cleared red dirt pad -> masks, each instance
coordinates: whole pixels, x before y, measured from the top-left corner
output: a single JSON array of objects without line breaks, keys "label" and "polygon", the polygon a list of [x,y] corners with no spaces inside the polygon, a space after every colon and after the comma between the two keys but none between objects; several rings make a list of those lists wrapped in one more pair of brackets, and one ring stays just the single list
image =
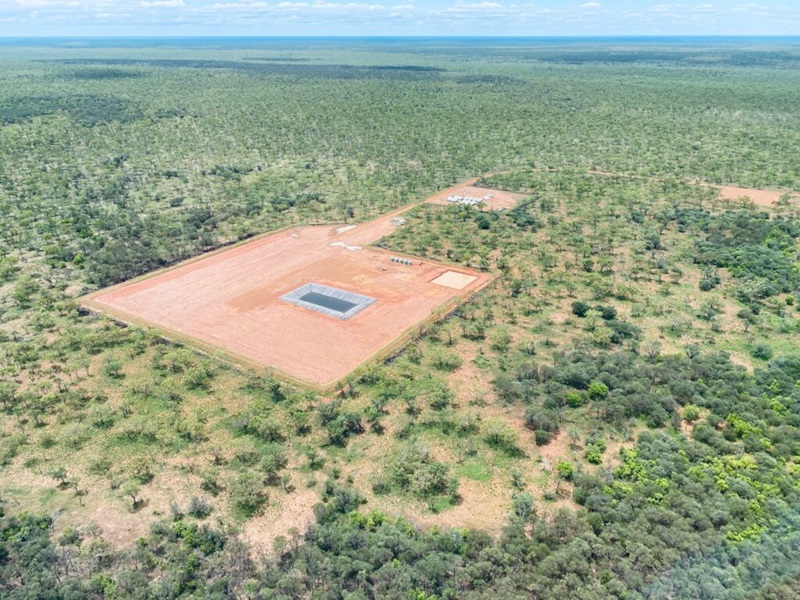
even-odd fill
[{"label": "cleared red dirt pad", "polygon": [[785,192],[773,190],[762,190],[729,186],[720,187],[720,198],[727,200],[737,200],[743,198],[749,198],[756,205],[768,207],[774,207],[779,199],[785,194]]},{"label": "cleared red dirt pad", "polygon": [[449,205],[457,203],[452,203],[447,200],[447,196],[467,196],[481,198],[488,196],[478,207],[484,210],[502,210],[512,208],[521,199],[526,196],[523,194],[518,194],[500,190],[474,186],[475,180],[449,188],[429,197],[426,202],[439,205]]},{"label": "cleared red dirt pad", "polygon": [[[128,322],[154,326],[179,339],[198,343],[207,350],[223,349],[226,358],[276,369],[294,379],[322,388],[334,385],[362,363],[386,351],[407,332],[454,307],[460,297],[472,294],[492,280],[490,275],[415,258],[411,267],[390,262],[393,254],[365,246],[393,231],[392,218],[397,212],[353,228],[332,225],[301,227],[284,231],[197,259],[88,296],[86,304]],[[376,302],[350,319],[345,321],[281,301],[282,295],[311,282],[375,298]],[[468,283],[461,290],[431,283],[447,271],[462,273]]]}]

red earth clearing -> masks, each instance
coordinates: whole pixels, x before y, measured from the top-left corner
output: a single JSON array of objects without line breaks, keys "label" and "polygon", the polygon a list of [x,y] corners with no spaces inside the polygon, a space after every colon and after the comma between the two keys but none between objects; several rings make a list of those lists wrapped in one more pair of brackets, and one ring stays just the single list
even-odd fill
[{"label": "red earth clearing", "polygon": [[728,186],[720,187],[720,198],[727,200],[735,200],[743,198],[749,198],[756,205],[768,207],[774,207],[779,199],[785,194],[785,192],[773,190],[761,190]]},{"label": "red earth clearing", "polygon": [[526,196],[523,194],[517,194],[501,190],[479,187],[472,185],[478,180],[472,180],[435,194],[426,200],[426,202],[439,205],[457,205],[457,202],[448,201],[448,196],[453,196],[481,198],[482,202],[476,206],[483,210],[502,210],[512,208],[522,198]]},{"label": "red earth clearing", "polygon": [[[408,209],[402,209],[357,226],[332,225],[296,227],[209,254],[93,294],[84,299],[86,305],[126,322],[156,327],[174,339],[187,342],[234,362],[270,368],[289,378],[324,390],[333,387],[368,359],[383,356],[404,343],[407,334],[440,317],[493,280],[492,275],[367,247],[395,229],[395,217]],[[308,283],[319,284],[374,298],[376,302],[346,321],[285,302],[279,297]],[[393,256],[413,261],[411,266],[391,262]],[[432,281],[445,275],[437,284]]]}]

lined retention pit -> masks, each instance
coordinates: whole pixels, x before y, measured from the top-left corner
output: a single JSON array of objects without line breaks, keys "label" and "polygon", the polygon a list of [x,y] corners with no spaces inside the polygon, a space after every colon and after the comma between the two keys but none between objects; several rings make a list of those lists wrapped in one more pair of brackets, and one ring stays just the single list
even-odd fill
[{"label": "lined retention pit", "polygon": [[301,307],[344,320],[351,318],[375,302],[374,298],[314,283],[309,283],[293,291],[281,296],[281,300]]},{"label": "lined retention pit", "polygon": [[302,296],[299,300],[341,313],[345,313],[358,305],[358,304],[316,292],[310,292]]}]

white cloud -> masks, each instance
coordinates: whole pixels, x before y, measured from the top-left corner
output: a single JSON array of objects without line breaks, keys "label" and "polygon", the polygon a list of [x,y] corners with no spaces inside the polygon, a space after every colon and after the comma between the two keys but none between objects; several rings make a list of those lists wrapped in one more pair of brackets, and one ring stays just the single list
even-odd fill
[{"label": "white cloud", "polygon": [[31,9],[29,10],[57,7],[74,6],[78,6],[81,4],[76,0],[15,0],[14,4],[23,9]]},{"label": "white cloud", "polygon": [[459,2],[448,7],[441,11],[441,14],[454,15],[486,16],[493,15],[505,15],[514,11],[510,8],[496,2],[490,2],[471,3],[467,3]]},{"label": "white cloud", "polygon": [[[180,24],[187,35],[196,32],[204,34],[233,35],[240,31],[249,35],[323,35],[331,33],[366,35],[397,34],[416,35],[546,35],[689,34],[784,33],[800,31],[800,9],[796,8],[797,0],[652,0],[654,4],[629,2],[616,4],[602,0],[580,0],[570,3],[559,0],[515,0],[438,0],[430,3],[411,0],[0,0],[0,23],[13,20],[29,24],[62,23],[56,34],[99,33],[94,31],[81,31],[78,25],[100,19],[117,26],[113,30],[127,35],[172,33],[168,26]],[[30,24],[29,32],[0,26],[0,34],[40,34],[39,29]],[[77,25],[73,32],[68,25]]]},{"label": "white cloud", "polygon": [[184,0],[156,0],[150,1],[142,0],[140,3],[141,6],[146,7],[184,7],[185,5]]},{"label": "white cloud", "polygon": [[279,11],[286,12],[326,12],[330,13],[349,12],[377,12],[389,10],[387,6],[378,4],[351,3],[343,3],[319,1],[314,3],[298,2],[282,2],[277,4],[276,7]]},{"label": "white cloud", "polygon": [[226,10],[230,9],[237,10],[242,10],[254,8],[265,8],[269,6],[266,2],[247,2],[225,3],[216,2],[210,8],[217,10]]}]

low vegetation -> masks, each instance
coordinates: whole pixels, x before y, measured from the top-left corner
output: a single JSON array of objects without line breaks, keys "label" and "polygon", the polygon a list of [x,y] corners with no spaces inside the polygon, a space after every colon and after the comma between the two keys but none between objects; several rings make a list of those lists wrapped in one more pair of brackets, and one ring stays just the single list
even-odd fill
[{"label": "low vegetation", "polygon": [[[0,510],[0,595],[16,598],[164,597],[377,598],[789,598],[797,587],[800,426],[798,224],[795,120],[795,48],[630,48],[449,45],[386,46],[376,42],[369,55],[342,42],[325,48],[286,41],[270,49],[285,62],[258,61],[262,48],[191,49],[192,58],[174,59],[158,48],[133,49],[125,60],[108,49],[79,50],[65,63],[60,49],[3,47],[0,98]],[[242,372],[143,329],[123,326],[81,309],[79,294],[292,222],[363,220],[474,174],[490,172],[479,184],[520,192],[526,197],[513,209],[491,213],[465,207],[420,205],[381,247],[499,273],[497,281],[447,319],[432,326],[390,361],[360,370],[335,397],[320,397],[260,373]],[[716,190],[698,182],[792,189],[775,208],[718,199]]]}]

